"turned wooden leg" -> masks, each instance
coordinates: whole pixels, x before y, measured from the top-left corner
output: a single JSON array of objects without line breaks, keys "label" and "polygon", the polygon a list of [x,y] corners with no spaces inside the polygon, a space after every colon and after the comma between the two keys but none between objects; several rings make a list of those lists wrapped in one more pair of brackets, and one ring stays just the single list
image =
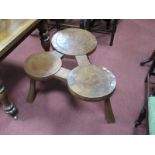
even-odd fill
[{"label": "turned wooden leg", "polygon": [[108,98],[104,100],[105,104],[105,116],[108,123],[114,123],[115,122],[115,118],[113,113],[111,105],[110,98]]},{"label": "turned wooden leg", "polygon": [[41,44],[45,51],[49,51],[50,49],[50,42],[48,30],[48,25],[47,20],[42,20],[42,21],[38,27],[40,34],[40,36]]},{"label": "turned wooden leg", "polygon": [[36,95],[36,91],[35,86],[36,88],[36,81],[32,79],[30,79],[30,85],[28,94],[27,98],[27,102],[32,103],[34,100]]},{"label": "turned wooden leg", "polygon": [[17,119],[17,114],[18,112],[15,106],[12,102],[9,101],[7,93],[5,89],[5,87],[2,82],[1,80],[0,82],[0,103],[2,104],[3,108],[3,109],[5,112],[6,113],[13,117],[15,119]]}]

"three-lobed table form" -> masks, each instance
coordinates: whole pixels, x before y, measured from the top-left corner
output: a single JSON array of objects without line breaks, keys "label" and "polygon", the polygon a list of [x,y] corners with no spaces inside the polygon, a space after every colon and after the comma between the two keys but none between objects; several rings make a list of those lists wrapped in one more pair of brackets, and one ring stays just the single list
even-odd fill
[{"label": "three-lobed table form", "polygon": [[[30,87],[27,99],[28,102],[32,102],[35,98],[36,92],[36,81],[40,81],[50,79],[54,77],[66,82],[69,90],[73,95],[83,100],[92,101],[97,101],[104,100],[105,106],[105,114],[107,122],[112,123],[110,122],[115,122],[115,118],[112,109],[111,105],[110,98],[114,91],[116,86],[116,79],[112,72],[107,69],[108,68],[103,67],[99,67],[93,64],[91,64],[86,54],[93,52],[96,48],[97,44],[96,38],[88,31],[76,28],[68,28],[55,33],[51,40],[52,45],[55,49],[54,51],[46,52],[38,52],[31,55],[26,59],[24,66],[25,71],[30,78]],[[62,63],[61,59],[65,56],[71,58],[76,58],[78,66],[71,70],[66,68],[62,67]]]}]

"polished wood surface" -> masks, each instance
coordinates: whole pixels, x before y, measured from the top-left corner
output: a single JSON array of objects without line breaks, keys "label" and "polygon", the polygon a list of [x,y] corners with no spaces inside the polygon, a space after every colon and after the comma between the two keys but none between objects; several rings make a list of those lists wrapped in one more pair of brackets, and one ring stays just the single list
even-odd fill
[{"label": "polished wood surface", "polygon": [[56,55],[51,52],[38,52],[36,53],[35,53],[29,56],[26,60],[24,66],[25,71],[28,75],[34,79],[38,80],[42,80],[50,78],[54,74],[59,70],[62,65],[61,59]]},{"label": "polished wood surface", "polygon": [[[47,20],[33,19],[0,19],[0,62],[7,56],[27,37],[36,29],[40,30],[39,31],[41,43],[42,46],[45,51],[49,51],[50,46],[50,42],[48,33]],[[5,94],[5,96],[0,99],[0,102],[3,102],[4,106],[4,111],[9,114],[15,118],[17,118],[16,116],[17,110],[14,104],[8,100],[7,93],[6,91],[1,94],[1,95]],[[32,84],[31,83],[31,88],[34,88],[32,86]]]},{"label": "polished wood surface", "polygon": [[51,42],[54,48],[59,52],[70,56],[74,56],[85,55],[91,52],[95,49],[97,45],[97,41],[94,35],[93,35],[89,32],[88,31],[76,28],[69,28],[60,31],[54,34],[54,36],[52,38]]},{"label": "polished wood surface", "polygon": [[10,20],[6,19],[1,19],[0,22],[0,58],[12,45],[13,47],[13,44],[17,42],[32,28],[37,25],[40,21],[41,20],[35,20],[37,19],[32,20],[24,19],[25,20],[19,19],[14,19]]},{"label": "polished wood surface", "polygon": [[47,20],[43,19],[45,20],[41,20],[37,27],[38,27],[39,32],[40,36],[41,44],[43,48],[45,51],[49,51],[50,49],[50,41],[48,28],[48,24]]},{"label": "polished wood surface", "polygon": [[76,56],[76,60],[79,66],[85,65],[89,65],[90,63],[88,58],[87,55],[83,55],[81,56]]},{"label": "polished wood surface", "polygon": [[57,57],[61,58],[65,55],[61,53],[60,53],[55,50],[51,52],[54,53],[52,54],[59,56]]},{"label": "polished wood surface", "polygon": [[103,99],[110,95],[114,90],[116,86],[116,79],[114,75],[109,71],[105,68],[103,68],[103,69],[91,64],[92,65],[80,66],[79,66],[75,68],[70,72],[68,77],[67,78],[68,87],[73,94],[86,100],[96,101],[99,100]]},{"label": "polished wood surface", "polygon": [[54,76],[58,79],[63,80],[66,82],[68,76],[70,72],[70,70],[63,67],[61,67],[59,71],[57,73],[56,72]]},{"label": "polished wood surface", "polygon": [[[72,94],[84,100],[91,101],[97,101],[104,100],[105,106],[105,113],[107,122],[112,124],[115,120],[110,101],[110,98],[115,89],[116,85],[116,79],[112,72],[111,72],[105,68],[97,67],[96,65],[90,64],[87,54],[93,51],[96,47],[97,43],[96,38],[92,34],[87,31],[74,28],[70,28],[72,29],[67,29],[57,32],[53,37],[51,41],[53,45],[56,50],[51,52],[45,59],[37,52],[34,56],[32,55],[26,60],[25,65],[25,69],[26,73],[30,76],[30,86],[28,98],[28,101],[31,102],[35,99],[35,87],[34,80],[41,80],[46,78],[44,77],[54,77],[58,79],[62,80],[67,84],[69,89]],[[72,70],[62,67],[61,59],[66,56],[71,56],[76,59],[78,66]],[[52,58],[50,57],[52,52]]]},{"label": "polished wood surface", "polygon": [[3,107],[3,109],[5,112],[6,113],[13,117],[15,119],[17,119],[17,115],[18,111],[14,104],[12,103],[8,97],[8,95],[4,85],[0,79],[0,105],[4,106]]}]

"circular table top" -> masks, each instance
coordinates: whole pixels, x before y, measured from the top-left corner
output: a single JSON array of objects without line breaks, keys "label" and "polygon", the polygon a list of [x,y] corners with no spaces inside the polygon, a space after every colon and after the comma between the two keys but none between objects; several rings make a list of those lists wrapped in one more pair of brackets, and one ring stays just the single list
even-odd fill
[{"label": "circular table top", "polygon": [[77,95],[77,96],[83,98],[81,99],[96,101],[102,99],[103,99],[109,95],[111,95],[114,90],[116,86],[116,79],[112,72],[111,72],[105,68],[100,68],[95,65],[90,64],[90,65],[83,66],[79,66],[73,69],[69,74],[67,78],[67,80],[68,86],[72,94]]},{"label": "circular table top", "polygon": [[97,45],[97,41],[94,35],[93,35],[89,32],[86,30],[81,29],[77,28],[69,28],[56,32],[52,38],[51,42],[53,46],[58,52],[71,56],[85,55],[91,52],[95,49]]},{"label": "circular table top", "polygon": [[25,72],[31,77],[38,80],[46,79],[53,75],[54,74],[61,68],[62,64],[62,62],[60,58],[52,53],[53,52],[37,52],[39,53],[35,53],[29,56],[26,60],[24,66]]}]

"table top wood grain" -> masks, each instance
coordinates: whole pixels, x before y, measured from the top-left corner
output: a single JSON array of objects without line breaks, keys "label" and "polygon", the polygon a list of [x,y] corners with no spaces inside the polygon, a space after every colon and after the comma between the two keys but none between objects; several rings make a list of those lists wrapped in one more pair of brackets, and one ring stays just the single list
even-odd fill
[{"label": "table top wood grain", "polygon": [[116,84],[116,79],[112,72],[111,72],[105,68],[101,68],[95,65],[91,64],[83,66],[78,66],[72,70],[71,71],[67,77],[67,81],[70,92],[76,96],[81,98],[85,100],[93,101],[97,101],[105,98],[110,96],[113,92],[115,90]]},{"label": "table top wood grain", "polygon": [[25,35],[38,24],[41,20],[33,19],[0,19],[0,57],[1,57],[20,40]]},{"label": "table top wood grain", "polygon": [[45,80],[50,78],[57,72],[58,72],[62,65],[62,62],[60,58],[53,52],[47,52],[41,51],[43,52],[37,52],[29,56],[26,60],[24,66],[25,72],[32,78],[36,80]]},{"label": "table top wood grain", "polygon": [[94,51],[97,45],[97,41],[94,35],[92,35],[89,31],[77,28],[69,28],[62,30],[55,33],[51,40],[51,42],[54,48],[59,52],[66,55],[70,56],[74,56],[85,55]]}]

